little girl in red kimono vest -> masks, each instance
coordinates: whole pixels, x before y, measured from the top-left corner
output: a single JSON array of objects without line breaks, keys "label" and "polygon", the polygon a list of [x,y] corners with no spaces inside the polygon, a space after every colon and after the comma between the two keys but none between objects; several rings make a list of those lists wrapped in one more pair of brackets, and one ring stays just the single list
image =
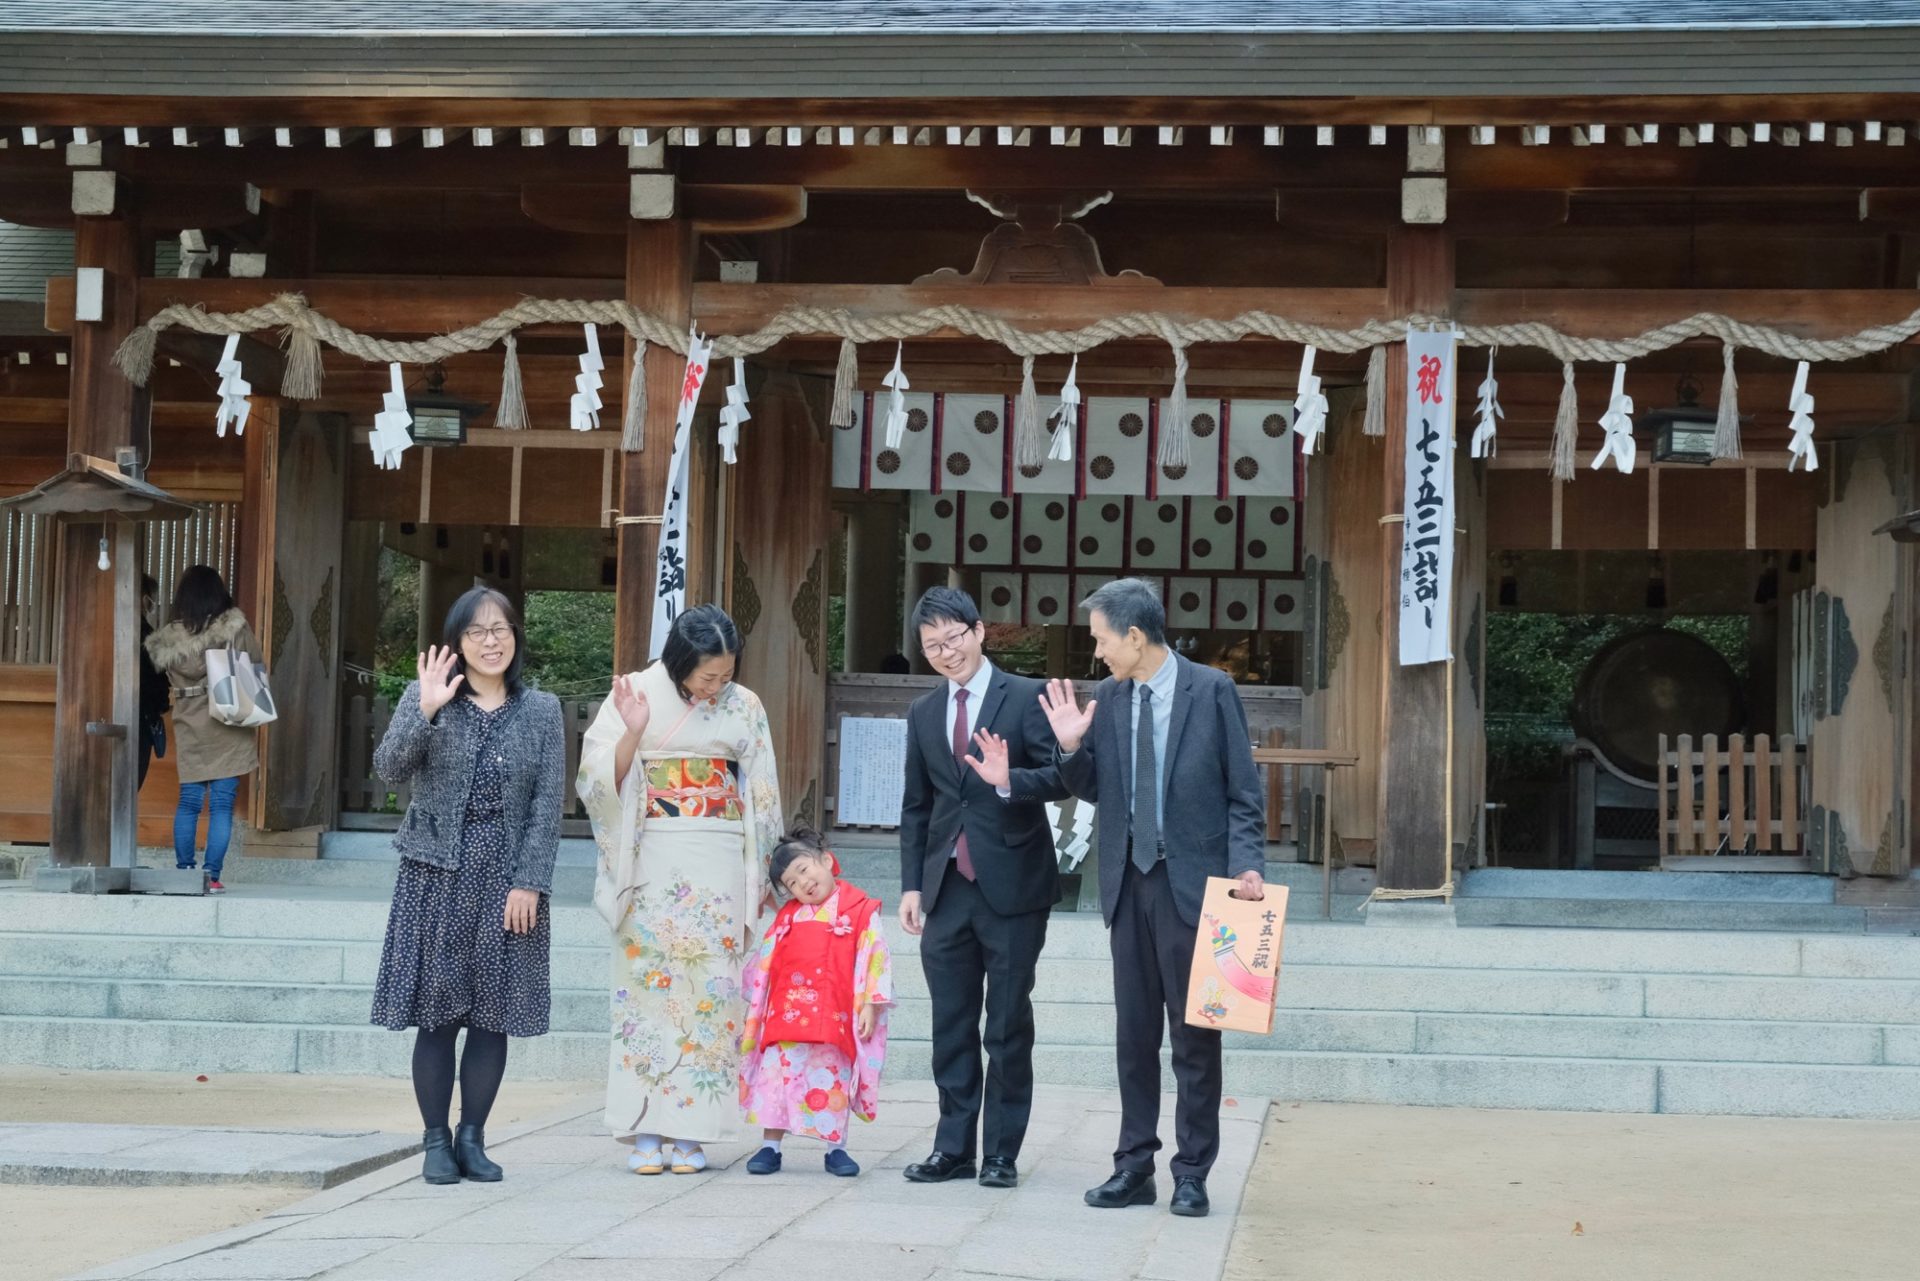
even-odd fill
[{"label": "little girl in red kimono vest", "polygon": [[741,1045],[740,1103],[747,1123],[763,1126],[764,1145],[747,1163],[751,1174],[772,1174],[782,1168],[781,1142],[787,1134],[808,1135],[826,1142],[825,1170],[842,1178],[858,1175],[859,1167],[845,1150],[850,1116],[872,1121],[886,1046],[886,1008],[892,1003],[889,953],[881,927],[880,903],[838,877],[839,865],[818,834],[798,827],[779,841],[770,858],[770,879],[789,896],[746,965],[743,977],[748,1013]]}]

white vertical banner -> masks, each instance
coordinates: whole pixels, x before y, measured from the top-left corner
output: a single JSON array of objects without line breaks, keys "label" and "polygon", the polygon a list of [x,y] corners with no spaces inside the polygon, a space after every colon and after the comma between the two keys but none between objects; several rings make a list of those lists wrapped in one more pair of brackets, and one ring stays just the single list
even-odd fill
[{"label": "white vertical banner", "polygon": [[688,356],[679,397],[657,555],[649,659],[659,659],[673,621],[686,609],[687,561],[687,515],[691,424],[711,362],[712,342],[694,330],[690,330]]},{"label": "white vertical banner", "polygon": [[1407,335],[1404,514],[1400,583],[1399,660],[1402,666],[1450,660],[1454,532],[1454,452],[1456,331],[1424,332],[1410,328]]}]

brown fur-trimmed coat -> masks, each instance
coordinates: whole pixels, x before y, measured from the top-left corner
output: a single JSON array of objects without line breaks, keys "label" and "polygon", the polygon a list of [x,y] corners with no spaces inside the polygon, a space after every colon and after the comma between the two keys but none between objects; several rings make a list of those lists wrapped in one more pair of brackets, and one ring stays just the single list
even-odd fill
[{"label": "brown fur-trimmed coat", "polygon": [[248,775],[258,767],[257,730],[228,726],[211,719],[206,691],[206,651],[227,646],[245,651],[257,664],[261,656],[260,646],[241,611],[236,606],[213,619],[202,633],[190,633],[182,622],[170,622],[152,632],[143,643],[151,662],[166,676],[171,687],[173,733],[179,778],[184,784]]}]

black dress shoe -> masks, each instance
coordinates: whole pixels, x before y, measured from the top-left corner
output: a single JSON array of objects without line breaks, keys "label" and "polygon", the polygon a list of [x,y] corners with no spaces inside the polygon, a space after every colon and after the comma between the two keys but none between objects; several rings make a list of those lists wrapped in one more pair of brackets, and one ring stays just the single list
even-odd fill
[{"label": "black dress shoe", "polygon": [[497,1182],[503,1179],[503,1168],[490,1159],[485,1152],[483,1130],[479,1125],[462,1123],[455,1132],[453,1147],[454,1156],[461,1175],[470,1181],[483,1182]]},{"label": "black dress shoe", "polygon": [[1137,1205],[1153,1205],[1158,1197],[1153,1175],[1149,1172],[1119,1170],[1107,1182],[1087,1192],[1084,1198],[1086,1205],[1097,1208],[1121,1208]]},{"label": "black dress shoe", "polygon": [[906,1180],[918,1183],[937,1183],[959,1178],[973,1178],[977,1171],[973,1160],[966,1157],[935,1151],[923,1162],[906,1167],[903,1173]]},{"label": "black dress shoe", "polygon": [[426,1129],[423,1136],[424,1149],[423,1180],[430,1184],[451,1184],[460,1182],[461,1172],[453,1151],[451,1130],[446,1126]]},{"label": "black dress shoe", "polygon": [[1175,1189],[1170,1199],[1170,1210],[1172,1214],[1185,1217],[1205,1217],[1209,1214],[1210,1204],[1204,1180],[1189,1176],[1177,1178]]},{"label": "black dress shoe", "polygon": [[997,1188],[1015,1188],[1018,1184],[1018,1175],[1016,1165],[1013,1159],[999,1156],[989,1156],[982,1161],[978,1182],[983,1186]]}]

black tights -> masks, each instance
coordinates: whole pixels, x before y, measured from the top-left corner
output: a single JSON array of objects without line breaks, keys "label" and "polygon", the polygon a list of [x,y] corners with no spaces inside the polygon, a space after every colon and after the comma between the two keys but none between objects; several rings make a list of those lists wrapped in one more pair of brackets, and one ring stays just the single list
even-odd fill
[{"label": "black tights", "polygon": [[[419,1028],[412,1058],[412,1075],[417,1102],[424,1124],[429,1130],[448,1126],[455,1078],[455,1044],[461,1025],[457,1023],[434,1029]],[[462,1124],[484,1126],[503,1079],[507,1056],[507,1035],[469,1027],[458,1073],[461,1095]]]}]

